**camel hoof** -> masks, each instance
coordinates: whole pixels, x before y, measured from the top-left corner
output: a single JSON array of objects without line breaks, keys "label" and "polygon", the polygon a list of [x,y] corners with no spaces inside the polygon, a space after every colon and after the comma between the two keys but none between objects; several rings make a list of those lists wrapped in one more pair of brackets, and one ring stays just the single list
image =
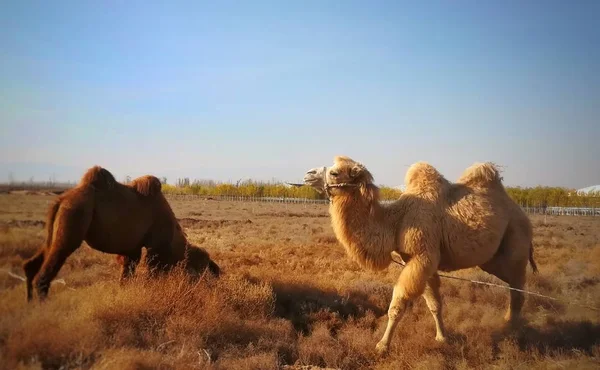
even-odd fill
[{"label": "camel hoof", "polygon": [[389,348],[388,345],[385,344],[381,342],[379,342],[376,346],[376,351],[378,356],[383,356],[387,354]]},{"label": "camel hoof", "polygon": [[511,328],[517,328],[521,326],[525,323],[525,319],[522,316],[513,314],[512,316],[505,316],[506,325]]},{"label": "camel hoof", "polygon": [[440,343],[446,343],[447,341],[445,336],[441,335],[436,335],[435,340]]},{"label": "camel hoof", "polygon": [[521,317],[520,315],[515,313],[510,312],[506,314],[505,313],[504,319],[506,322],[511,323],[516,323],[520,321]]}]

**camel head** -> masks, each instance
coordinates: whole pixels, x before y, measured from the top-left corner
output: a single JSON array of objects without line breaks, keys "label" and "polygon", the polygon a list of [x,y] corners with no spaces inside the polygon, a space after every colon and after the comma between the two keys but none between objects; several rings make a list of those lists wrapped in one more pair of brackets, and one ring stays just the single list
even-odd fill
[{"label": "camel head", "polygon": [[335,156],[333,166],[327,169],[325,179],[329,193],[333,196],[360,192],[360,195],[368,197],[370,201],[375,199],[377,195],[377,188],[373,183],[373,175],[368,171],[364,165],[346,156]]},{"label": "camel head", "polygon": [[336,156],[334,159],[334,165],[327,170],[326,177],[327,184],[332,185],[339,184],[370,185],[373,183],[373,177],[364,165],[345,156]]},{"label": "camel head", "polygon": [[324,192],[325,180],[325,176],[327,169],[327,166],[313,168],[307,171],[303,179],[304,183],[309,186],[313,188],[321,194]]},{"label": "camel head", "polygon": [[186,264],[188,271],[195,275],[202,275],[208,268],[208,272],[217,278],[219,277],[221,272],[219,267],[210,257],[210,256],[204,249],[190,245],[187,249]]}]

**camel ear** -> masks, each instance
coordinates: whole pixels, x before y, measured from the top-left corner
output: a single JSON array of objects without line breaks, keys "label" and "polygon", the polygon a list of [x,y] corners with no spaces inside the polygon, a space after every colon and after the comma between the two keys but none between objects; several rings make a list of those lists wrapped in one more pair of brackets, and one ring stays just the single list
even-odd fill
[{"label": "camel ear", "polygon": [[350,177],[355,178],[359,177],[360,175],[364,173],[364,169],[362,166],[358,165],[355,165],[351,168],[350,173]]}]

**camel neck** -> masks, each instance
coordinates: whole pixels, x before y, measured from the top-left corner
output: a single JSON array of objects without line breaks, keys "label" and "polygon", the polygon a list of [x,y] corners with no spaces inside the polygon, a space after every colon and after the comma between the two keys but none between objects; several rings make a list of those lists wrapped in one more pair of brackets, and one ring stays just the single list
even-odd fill
[{"label": "camel neck", "polygon": [[335,196],[330,207],[330,213],[332,220],[332,225],[337,238],[343,245],[350,256],[362,266],[370,269],[379,270],[388,266],[391,261],[391,253],[394,249],[394,233],[385,227],[385,220],[383,207],[379,203],[376,196],[368,200],[357,191],[352,193]]}]

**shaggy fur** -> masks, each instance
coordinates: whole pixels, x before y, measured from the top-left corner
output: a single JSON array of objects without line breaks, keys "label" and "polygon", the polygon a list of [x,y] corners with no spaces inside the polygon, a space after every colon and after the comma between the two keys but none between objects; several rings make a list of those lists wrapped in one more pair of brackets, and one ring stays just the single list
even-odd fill
[{"label": "shaggy fur", "polygon": [[[399,253],[407,263],[395,286],[388,313],[388,323],[385,334],[376,347],[380,354],[387,351],[396,325],[408,305],[422,294],[436,322],[436,340],[445,341],[445,333],[441,313],[442,308],[437,271],[451,271],[478,266],[508,283],[511,287],[521,289],[525,285],[526,267],[529,260],[536,271],[532,248],[532,225],[524,212],[505,192],[497,168],[491,163],[476,164],[468,168],[456,183],[450,183],[432,166],[421,161],[409,167],[405,178],[406,190],[396,202],[386,206],[380,205],[378,188],[374,185],[371,173],[362,165],[345,156],[334,157],[334,165],[327,170],[327,184],[353,184],[359,186],[337,187],[331,188],[330,214],[335,235],[350,256],[363,267],[375,270],[385,269],[391,262],[391,253]],[[506,320],[513,320],[519,316],[524,300],[523,293],[511,291]]]},{"label": "shaggy fur", "polygon": [[86,172],[77,186],[59,196],[49,209],[46,226],[46,240],[35,255],[26,261],[23,265],[27,280],[27,299],[32,300],[34,284],[41,300],[46,297],[51,282],[56,276],[67,258],[85,241],[93,248],[100,251],[119,255],[118,260],[122,267],[121,280],[126,279],[131,276],[140,260],[143,246],[147,249],[148,264],[152,271],[166,270],[181,262],[189,272],[198,273],[208,268],[214,275],[219,275],[219,268],[210,258],[206,251],[190,245],[171,208],[161,191],[160,181],[154,176],[144,176],[133,180],[130,184],[126,185],[117,182],[109,171],[96,165]]}]

